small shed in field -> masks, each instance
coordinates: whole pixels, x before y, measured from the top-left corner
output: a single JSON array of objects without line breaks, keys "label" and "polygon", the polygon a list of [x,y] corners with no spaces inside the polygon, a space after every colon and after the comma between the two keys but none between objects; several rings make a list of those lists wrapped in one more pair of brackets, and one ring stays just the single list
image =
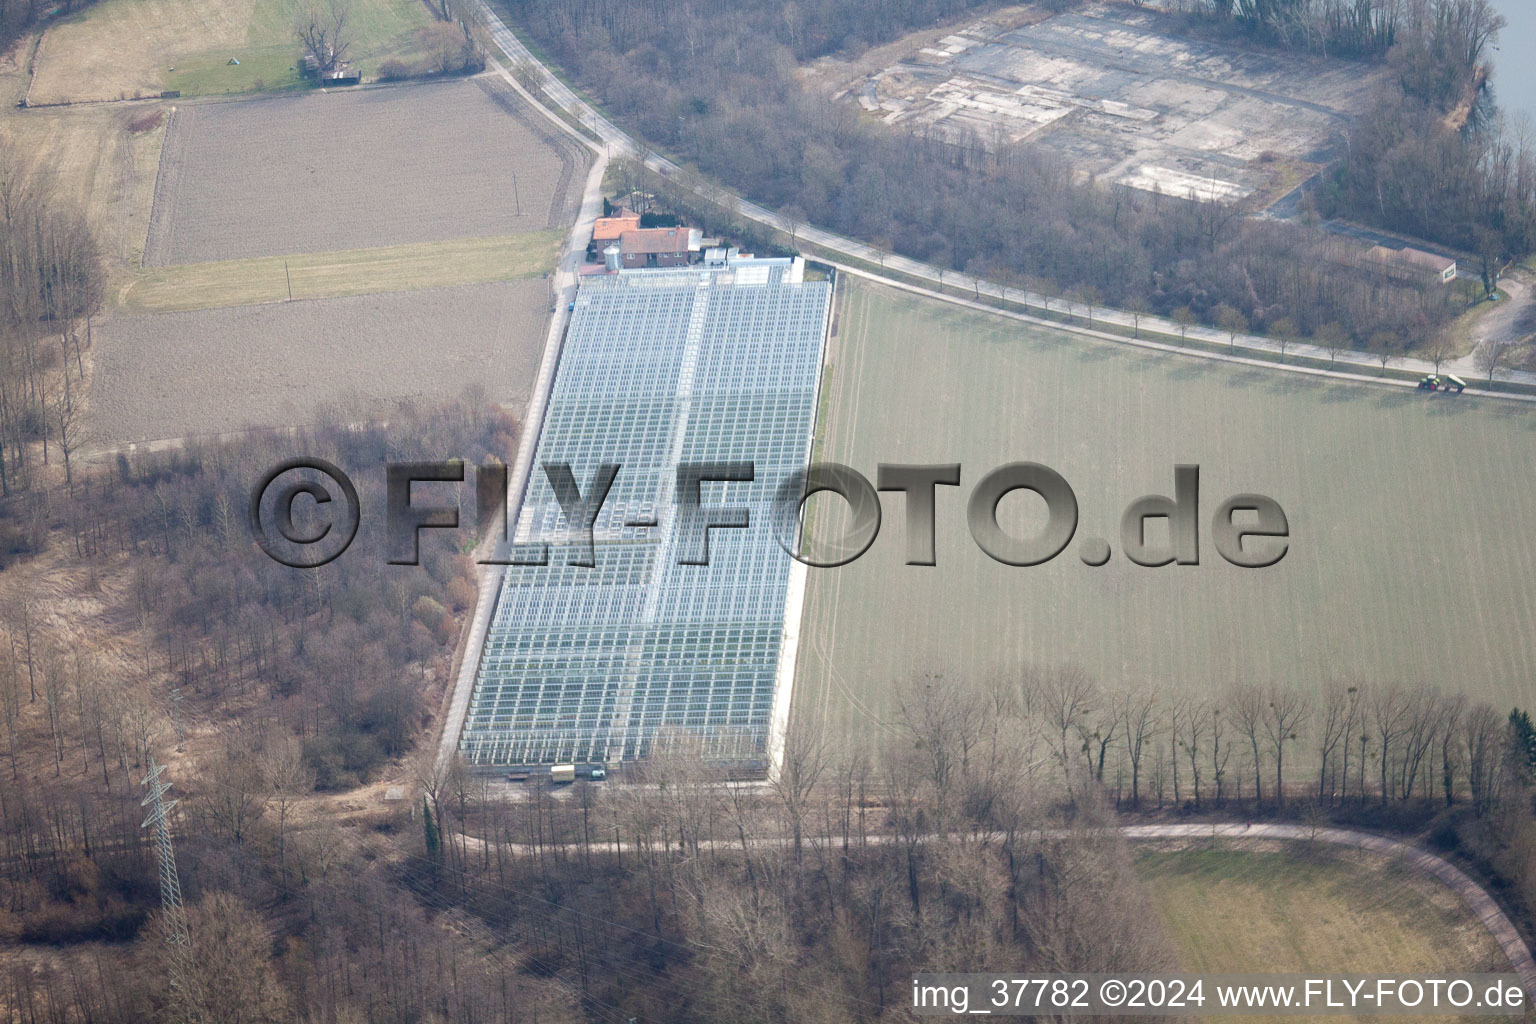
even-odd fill
[{"label": "small shed in field", "polygon": [[325,85],[341,85],[358,84],[361,80],[361,70],[349,64],[341,64],[331,70],[320,74],[320,82]]}]

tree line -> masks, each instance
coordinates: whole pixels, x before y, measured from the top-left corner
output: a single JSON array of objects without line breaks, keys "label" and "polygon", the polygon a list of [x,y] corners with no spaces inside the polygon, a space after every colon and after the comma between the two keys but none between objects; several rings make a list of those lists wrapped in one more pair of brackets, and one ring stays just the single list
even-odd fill
[{"label": "tree line", "polygon": [[[105,277],[100,247],[81,211],[50,194],[17,149],[0,143],[0,500],[32,487],[36,470],[56,457],[63,462],[67,478],[72,478],[71,458],[83,441],[85,352],[91,346],[92,322],[102,303]],[[15,525],[6,525],[0,540],[0,564],[10,549],[25,549],[37,539]]]},{"label": "tree line", "polygon": [[[827,1021],[877,1018],[895,1003],[901,980],[920,970],[966,971],[1001,958],[1025,971],[1164,970],[1178,967],[1112,826],[1134,813],[1229,818],[1279,813],[1317,826],[1335,823],[1422,833],[1500,890],[1511,911],[1528,919],[1533,902],[1531,799],[1536,733],[1529,716],[1426,688],[1338,681],[1313,690],[1246,683],[1208,694],[1172,695],[1163,687],[1106,687],[1071,667],[1046,667],[960,680],[929,675],[893,682],[892,713],[863,729],[832,735],[805,714],[790,731],[781,770],[764,790],[736,788],[698,756],[698,739],[679,732],[660,737],[650,760],[625,770],[622,784],[580,785],[560,800],[545,786],[507,802],[492,779],[459,765],[423,765],[415,854],[398,866],[399,878],[431,906],[462,908],[549,974],[566,978],[590,1014],[669,1020],[751,1019]],[[1113,935],[1091,925],[1103,913],[1124,925]]]},{"label": "tree line", "polygon": [[1385,61],[1393,73],[1352,126],[1348,148],[1313,200],[1323,216],[1357,219],[1474,254],[1486,289],[1492,292],[1494,274],[1505,262],[1536,250],[1536,151],[1530,125],[1511,124],[1500,115],[1487,84],[1496,80],[1489,53],[1506,21],[1489,0],[1179,0],[1175,7],[1191,31],[1224,31],[1286,48]]},{"label": "tree line", "polygon": [[[1483,58],[1492,39],[1502,25],[1502,19],[1488,0],[1172,0],[1171,10],[1188,21],[1264,43],[1327,55],[1366,58],[1383,58],[1395,47],[1432,50],[1436,62],[1446,67],[1475,67]],[[1462,83],[1455,80],[1447,83],[1453,90]]]},{"label": "tree line", "polygon": [[0,0],[0,52],[8,52],[16,42],[38,25],[50,17],[62,17],[88,7],[94,0]]}]

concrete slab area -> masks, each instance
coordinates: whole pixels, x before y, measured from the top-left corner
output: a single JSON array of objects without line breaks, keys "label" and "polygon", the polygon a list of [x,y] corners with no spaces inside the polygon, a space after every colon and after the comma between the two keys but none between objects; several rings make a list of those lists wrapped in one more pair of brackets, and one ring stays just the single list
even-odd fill
[{"label": "concrete slab area", "polygon": [[1386,69],[1378,65],[1259,50],[1179,36],[1169,14],[1120,3],[1100,2],[1005,31],[980,22],[902,61],[879,70],[849,91],[890,124],[932,127],[959,136],[974,134],[987,142],[1031,140],[1055,149],[1080,169],[1099,178],[1180,197],[1242,201],[1261,209],[1293,187],[1298,172],[1309,172],[1342,144],[1350,120]]}]

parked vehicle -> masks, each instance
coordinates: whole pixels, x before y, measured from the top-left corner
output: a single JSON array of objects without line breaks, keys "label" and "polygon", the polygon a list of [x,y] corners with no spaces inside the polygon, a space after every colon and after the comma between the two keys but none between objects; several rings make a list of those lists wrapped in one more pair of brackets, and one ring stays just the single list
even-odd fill
[{"label": "parked vehicle", "polygon": [[574,764],[552,765],[550,775],[551,782],[556,784],[573,783],[576,778],[576,769]]}]

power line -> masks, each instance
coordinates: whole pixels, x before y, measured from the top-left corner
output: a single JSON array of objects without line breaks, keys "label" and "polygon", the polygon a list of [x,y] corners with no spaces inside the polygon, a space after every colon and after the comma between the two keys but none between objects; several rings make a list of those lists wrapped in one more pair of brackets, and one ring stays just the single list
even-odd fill
[{"label": "power line", "polygon": [[183,696],[179,687],[171,689],[170,694],[173,723],[177,741],[177,751],[183,753],[185,736],[181,707]]}]

